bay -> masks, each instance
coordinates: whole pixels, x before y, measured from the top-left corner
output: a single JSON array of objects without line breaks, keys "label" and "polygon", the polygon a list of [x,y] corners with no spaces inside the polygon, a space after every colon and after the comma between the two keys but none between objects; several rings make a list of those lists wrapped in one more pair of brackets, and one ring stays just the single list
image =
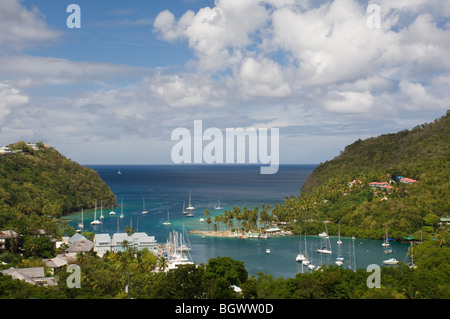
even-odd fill
[{"label": "bay", "polygon": [[[94,217],[94,210],[85,210],[84,215],[85,230],[97,233],[107,233],[124,232],[126,226],[132,226],[136,231],[143,232],[155,237],[159,243],[165,243],[170,233],[174,230],[181,232],[182,230],[207,229],[206,223],[199,220],[204,216],[205,209],[209,209],[212,216],[222,212],[213,208],[218,205],[219,201],[224,210],[231,209],[235,206],[251,208],[257,206],[261,208],[262,203],[273,206],[278,203],[282,203],[286,197],[299,195],[303,183],[317,165],[281,165],[276,175],[260,175],[259,166],[253,165],[90,165],[108,185],[116,196],[118,207],[108,207],[109,203],[103,203],[103,223],[97,226],[89,225]],[[269,239],[245,239],[188,234],[192,248],[191,257],[196,264],[207,263],[209,259],[221,256],[228,256],[243,262],[250,275],[254,275],[261,271],[276,277],[294,277],[297,273],[310,271],[294,260],[299,252],[305,253],[305,240],[303,236],[291,236],[273,237]],[[317,236],[306,236],[307,247],[306,252],[316,266],[323,264],[333,264],[339,253],[344,257],[344,267],[348,266],[364,268],[371,264],[382,265],[382,261],[389,258],[395,258],[400,261],[407,262],[408,245],[396,242],[391,243],[393,254],[385,255],[379,240],[340,238],[344,243],[340,246],[336,245],[337,237],[330,236],[333,254],[323,255],[316,252],[321,244],[321,238]],[[190,195],[195,211],[195,217],[187,217],[183,213],[183,204],[187,207]],[[75,229],[80,217],[79,213],[65,217]],[[120,219],[120,204],[123,200],[124,219]],[[101,199],[98,199],[97,219],[100,217],[100,207]],[[142,215],[144,202],[148,214]],[[163,225],[169,216],[171,225]],[[266,249],[270,249],[271,253],[266,255]],[[109,215],[112,209],[116,215]]]}]

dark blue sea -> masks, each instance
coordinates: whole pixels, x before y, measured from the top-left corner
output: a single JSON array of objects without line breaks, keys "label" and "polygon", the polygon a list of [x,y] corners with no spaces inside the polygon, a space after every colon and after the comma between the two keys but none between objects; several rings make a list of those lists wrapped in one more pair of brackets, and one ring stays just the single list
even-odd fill
[{"label": "dark blue sea", "polygon": [[[273,206],[284,201],[285,197],[298,196],[304,182],[317,165],[281,165],[277,173],[272,175],[260,175],[260,166],[252,165],[90,165],[109,186],[116,196],[118,206],[112,207],[107,203],[103,203],[103,224],[96,226],[89,225],[94,218],[94,210],[84,211],[84,225],[86,230],[96,233],[105,233],[124,232],[126,226],[132,226],[136,231],[143,232],[155,237],[159,243],[166,243],[171,230],[207,230],[207,223],[199,221],[204,215],[205,209],[210,209],[212,217],[221,212],[213,208],[220,203],[224,210],[231,209],[235,206],[251,208],[265,204]],[[213,237],[189,234],[188,238],[192,246],[191,257],[196,264],[207,263],[210,258],[221,256],[229,256],[237,260],[243,261],[251,276],[261,271],[276,277],[295,277],[296,273],[309,271],[294,260],[299,252],[305,253],[304,237],[295,236],[273,237],[269,239],[243,239],[223,237]],[[382,264],[383,259],[394,258],[403,262],[407,261],[408,244],[392,243],[393,254],[385,255],[381,246],[382,241],[357,238],[353,243],[351,238],[343,238],[339,253],[345,257],[344,266],[356,263],[358,268],[366,267],[370,264]],[[334,264],[338,251],[336,243],[337,237],[330,236],[333,249],[333,255],[323,255],[316,252],[321,243],[319,236],[307,236],[307,246],[306,251],[315,265],[326,264]],[[191,202],[195,209],[195,217],[187,217],[183,213],[183,203],[187,207],[189,199],[191,193]],[[81,218],[80,214],[72,214],[70,224],[75,228]],[[119,218],[121,210],[120,204],[123,200],[124,219]],[[169,218],[171,223],[170,227],[162,224]],[[144,203],[148,214],[142,215]],[[97,220],[102,211],[97,208]],[[268,247],[271,251],[270,255],[264,253]],[[110,215],[111,210],[115,211],[116,215]],[[98,199],[99,208],[102,199]],[[356,253],[352,253],[354,244]]]}]

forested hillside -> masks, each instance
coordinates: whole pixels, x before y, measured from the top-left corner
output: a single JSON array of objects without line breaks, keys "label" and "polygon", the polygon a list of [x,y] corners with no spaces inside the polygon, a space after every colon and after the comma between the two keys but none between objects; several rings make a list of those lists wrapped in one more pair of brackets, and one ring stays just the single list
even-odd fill
[{"label": "forested hillside", "polygon": [[53,218],[59,219],[60,216],[77,210],[82,207],[89,208],[95,206],[95,200],[101,200],[110,205],[115,203],[115,196],[95,171],[68,159],[52,148],[45,148],[42,143],[38,143],[39,150],[34,150],[23,142],[19,142],[8,146],[16,153],[0,157],[0,229],[14,229],[19,232],[27,233],[31,230],[43,228],[52,233]]},{"label": "forested hillside", "polygon": [[[301,195],[297,198],[287,198],[284,205],[278,205],[272,212],[279,221],[289,222],[291,229],[297,233],[303,232],[315,234],[324,229],[323,221],[332,221],[328,226],[331,234],[336,233],[339,224],[343,235],[382,239],[384,231],[388,229],[390,235],[396,239],[412,236],[417,240],[422,236],[436,236],[440,218],[450,215],[450,205],[448,199],[450,195],[449,185],[450,175],[449,165],[450,153],[450,110],[447,114],[431,123],[419,125],[411,130],[404,130],[394,134],[387,134],[364,140],[358,140],[344,149],[339,156],[318,166],[304,184]],[[372,182],[388,182],[392,189],[372,189],[368,184]],[[399,181],[401,176],[417,180],[410,185]],[[348,183],[356,180],[352,185]]]}]

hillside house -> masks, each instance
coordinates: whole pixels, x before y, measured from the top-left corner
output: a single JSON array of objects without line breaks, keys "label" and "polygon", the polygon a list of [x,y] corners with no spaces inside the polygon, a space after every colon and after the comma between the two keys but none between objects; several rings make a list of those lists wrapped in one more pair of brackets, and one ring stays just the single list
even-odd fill
[{"label": "hillside house", "polygon": [[19,279],[34,285],[49,286],[57,286],[57,282],[55,278],[51,277],[45,277],[44,267],[33,267],[31,268],[12,268],[0,271],[5,275],[12,276],[13,279]]},{"label": "hillside house", "polygon": [[402,183],[411,184],[417,182],[416,180],[410,178],[406,178],[404,177],[400,179],[401,184]]},{"label": "hillside house", "polygon": [[358,184],[362,184],[363,183],[359,180],[355,179],[353,181],[349,182],[348,181],[348,186],[351,187],[357,184],[358,182]]},{"label": "hillside house", "polygon": [[393,189],[393,186],[386,182],[372,182],[368,185],[374,189],[378,188],[382,189],[389,190]]},{"label": "hillside house", "polygon": [[14,246],[16,250],[18,249],[21,244],[20,242],[12,243],[12,241],[16,239],[17,240],[21,238],[19,234],[12,230],[2,230],[4,231],[0,231],[0,252],[6,250],[10,250],[11,246]]},{"label": "hillside house", "polygon": [[0,146],[0,155],[8,155],[13,154],[12,150],[9,147],[5,146]]}]

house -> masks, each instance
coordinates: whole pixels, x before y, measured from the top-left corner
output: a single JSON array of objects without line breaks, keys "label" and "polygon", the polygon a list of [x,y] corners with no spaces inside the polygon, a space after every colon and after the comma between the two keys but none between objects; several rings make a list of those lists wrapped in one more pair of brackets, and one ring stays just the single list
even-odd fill
[{"label": "house", "polygon": [[[94,238],[94,251],[96,251],[99,256],[102,256],[108,251],[116,253],[125,251],[129,248],[139,251],[147,248],[151,252],[156,252],[157,248],[157,242],[154,236],[149,236],[143,232],[140,232],[129,235],[126,233],[114,233],[112,237],[109,236],[109,234],[96,234]],[[126,243],[126,247],[124,246],[124,242]]]},{"label": "house", "polygon": [[17,243],[12,243],[13,239],[20,239],[21,237],[19,234],[12,230],[2,230],[4,231],[0,231],[0,252],[6,250],[10,250],[11,246],[15,244],[16,249],[18,249],[20,245],[20,242]]},{"label": "house", "polygon": [[387,182],[372,182],[368,185],[374,189],[378,188],[383,189],[389,190],[394,188]]},{"label": "house", "polygon": [[97,255],[101,257],[108,251],[113,251],[111,243],[111,237],[107,234],[96,234],[94,238],[94,250],[97,254]]},{"label": "house", "polygon": [[27,143],[26,145],[30,148],[34,150],[39,150],[39,148],[37,144],[35,143]]},{"label": "house", "polygon": [[360,180],[354,179],[353,181],[349,182],[348,181],[348,186],[351,187],[357,183],[361,184],[362,182]]},{"label": "house", "polygon": [[93,251],[94,245],[94,243],[93,242],[86,239],[87,240],[78,241],[70,244],[68,249],[64,252],[69,253],[77,253],[88,252]]},{"label": "house", "polygon": [[55,269],[58,269],[71,263],[75,262],[76,258],[76,254],[72,253],[67,253],[69,254],[59,254],[55,257],[50,259],[43,259],[44,262],[47,267],[51,268],[51,271],[53,274]]},{"label": "house", "polygon": [[402,183],[404,183],[411,184],[417,182],[416,180],[409,178],[404,178],[406,177],[400,179],[401,184]]},{"label": "house", "polygon": [[0,271],[5,275],[12,276],[13,279],[17,279],[22,280],[29,283],[33,285],[50,286],[56,286],[57,282],[55,278],[51,277],[45,277],[44,267],[33,267],[31,268],[12,268]]},{"label": "house", "polygon": [[71,253],[88,252],[93,251],[94,246],[93,242],[88,240],[83,236],[78,233],[75,233],[72,237],[68,239],[68,243],[69,247],[65,252],[70,254]]},{"label": "house", "polygon": [[0,155],[9,155],[13,153],[11,149],[9,147],[5,146],[0,146]]}]

